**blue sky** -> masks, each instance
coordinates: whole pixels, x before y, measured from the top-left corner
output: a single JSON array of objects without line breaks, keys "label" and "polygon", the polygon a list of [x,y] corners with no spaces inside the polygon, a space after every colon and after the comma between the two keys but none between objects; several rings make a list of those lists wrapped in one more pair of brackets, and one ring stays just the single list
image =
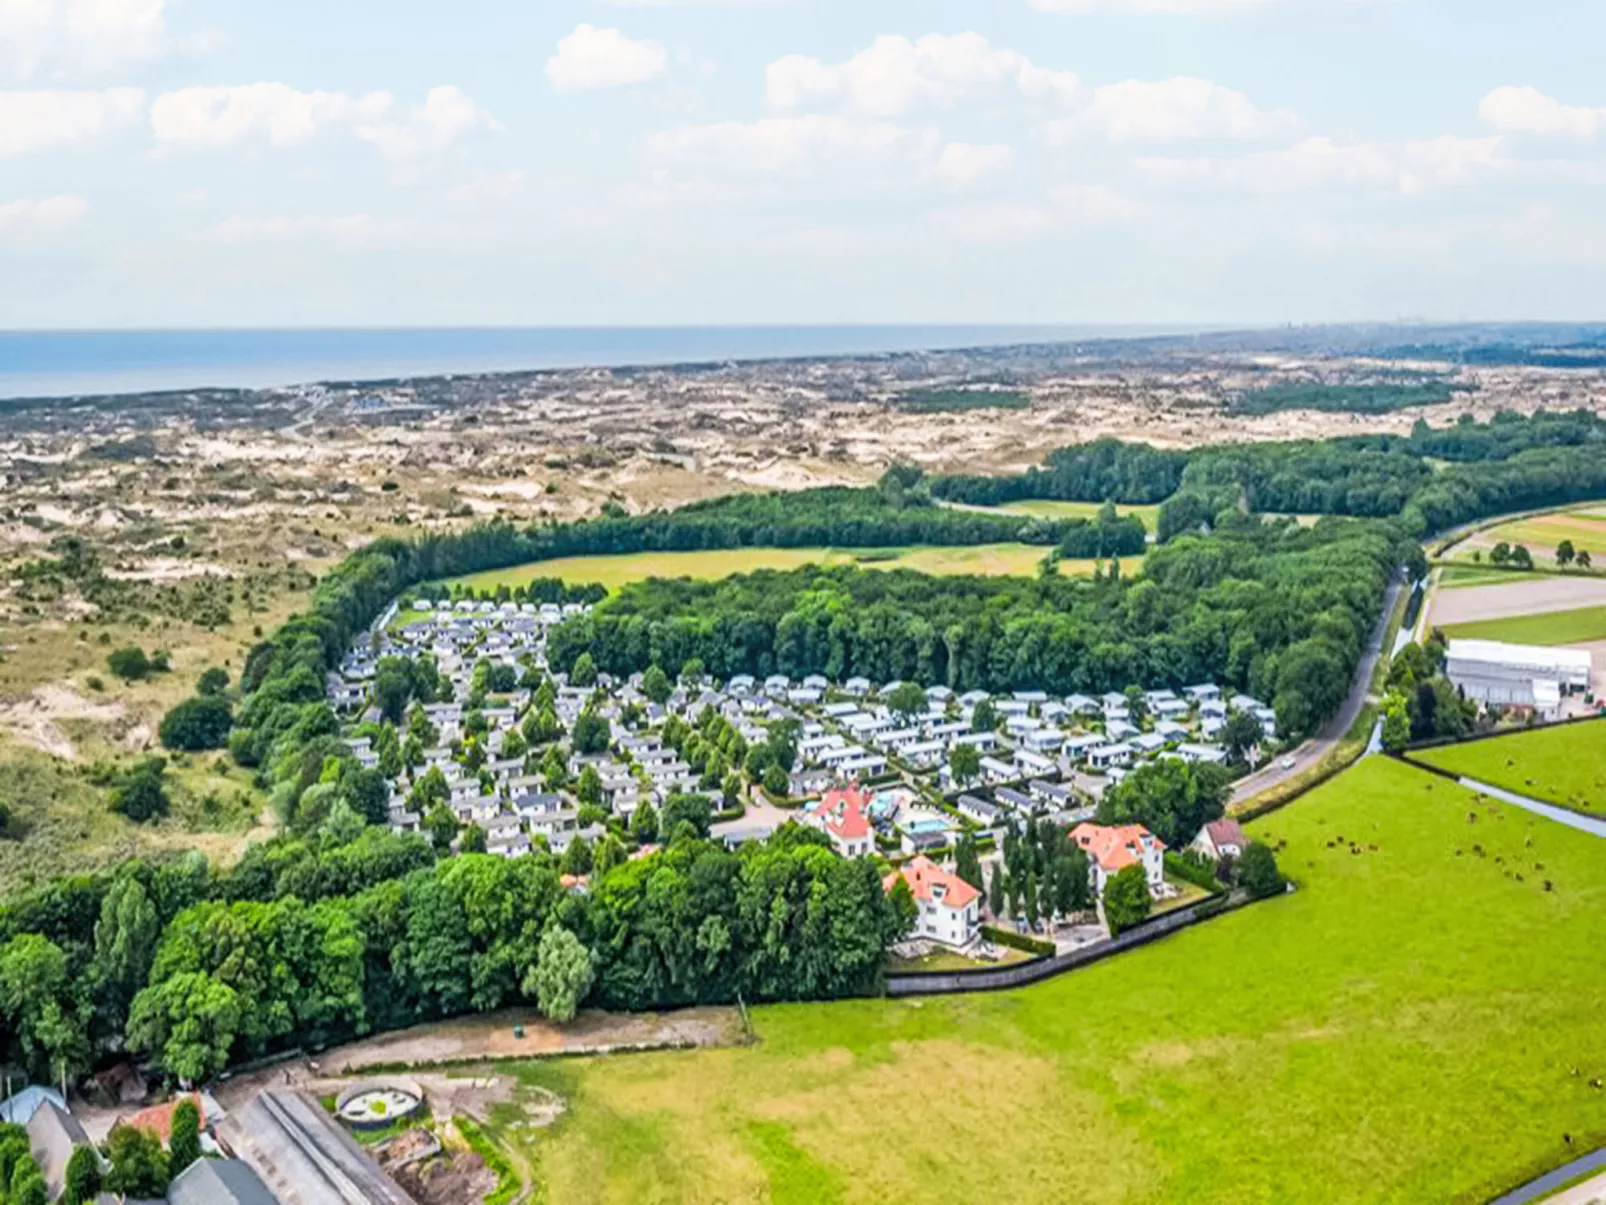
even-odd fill
[{"label": "blue sky", "polygon": [[413,0],[0,0],[0,327],[831,322],[1260,323],[1404,318],[1605,318],[1606,274],[1606,4],[1576,0],[642,0],[460,0],[450,6]]}]

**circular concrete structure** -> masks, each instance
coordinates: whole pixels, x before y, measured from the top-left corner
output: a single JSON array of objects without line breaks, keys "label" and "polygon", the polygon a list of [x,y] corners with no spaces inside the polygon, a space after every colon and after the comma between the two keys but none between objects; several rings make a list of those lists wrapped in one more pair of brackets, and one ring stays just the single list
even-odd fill
[{"label": "circular concrete structure", "polygon": [[376,1080],[353,1085],[340,1094],[336,1101],[336,1117],[354,1129],[363,1130],[382,1129],[416,1114],[423,1105],[423,1093],[416,1084],[403,1080]]}]

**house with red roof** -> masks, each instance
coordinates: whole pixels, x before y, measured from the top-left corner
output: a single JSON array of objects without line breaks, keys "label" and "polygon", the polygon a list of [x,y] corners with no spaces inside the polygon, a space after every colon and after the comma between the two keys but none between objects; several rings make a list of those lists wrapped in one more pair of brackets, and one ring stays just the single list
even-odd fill
[{"label": "house with red roof", "polygon": [[1229,857],[1236,860],[1241,857],[1249,842],[1239,822],[1228,817],[1204,824],[1190,846],[1216,862]]},{"label": "house with red roof", "polygon": [[1129,865],[1142,864],[1152,894],[1161,894],[1165,890],[1163,856],[1166,845],[1142,825],[1104,826],[1084,822],[1072,829],[1070,836],[1089,857],[1091,878],[1095,892],[1101,895],[1108,879]]},{"label": "house with red roof", "polygon": [[902,867],[884,877],[883,886],[889,893],[900,878],[908,885],[918,907],[918,915],[911,937],[927,939],[955,947],[965,947],[977,938],[981,893],[974,886],[921,855],[913,858]]},{"label": "house with red roof", "polygon": [[840,855],[848,858],[869,856],[874,850],[874,833],[868,817],[869,795],[855,786],[844,789],[835,789],[827,792],[818,806],[809,814],[809,819],[829,837],[833,846]]}]

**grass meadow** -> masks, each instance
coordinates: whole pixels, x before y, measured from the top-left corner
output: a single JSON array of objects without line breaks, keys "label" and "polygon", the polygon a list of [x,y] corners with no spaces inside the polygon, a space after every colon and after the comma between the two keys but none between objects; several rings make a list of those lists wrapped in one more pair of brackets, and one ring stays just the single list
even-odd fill
[{"label": "grass meadow", "polygon": [[1606,813],[1606,719],[1586,723],[1535,728],[1492,739],[1416,752],[1410,756],[1427,764],[1532,797],[1596,813]]},{"label": "grass meadow", "polygon": [[1523,644],[1549,646],[1577,644],[1606,639],[1606,605],[1449,625],[1442,628],[1446,635],[1455,638],[1473,638]]},{"label": "grass meadow", "polygon": [[[522,585],[535,579],[556,577],[570,583],[600,583],[611,591],[645,579],[686,577],[709,581],[761,569],[789,570],[811,564],[825,566],[852,564],[874,569],[903,568],[934,575],[1034,576],[1048,548],[1014,542],[968,546],[917,546],[883,550],[812,548],[751,548],[573,557],[549,560],[452,579],[452,584],[485,590]],[[1068,575],[1091,575],[1093,560],[1062,560],[1061,573]]]},{"label": "grass meadow", "polygon": [[570,1203],[1007,1201],[1017,1203],[1475,1202],[1568,1158],[1564,1132],[1583,1150],[1606,1140],[1606,1095],[1588,1084],[1605,1071],[1606,841],[1483,800],[1427,772],[1375,757],[1252,827],[1279,855],[1300,890],[1027,990],[958,997],[765,1006],[752,1011],[758,1042],[749,1047],[510,1065],[509,1074],[565,1097],[569,1111],[553,1129],[512,1136],[539,1172],[549,1201]]}]

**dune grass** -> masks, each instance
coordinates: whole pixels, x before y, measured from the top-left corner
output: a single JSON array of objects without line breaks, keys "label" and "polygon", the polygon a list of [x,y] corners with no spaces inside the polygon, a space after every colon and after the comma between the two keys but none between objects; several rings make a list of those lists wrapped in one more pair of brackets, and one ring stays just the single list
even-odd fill
[{"label": "dune grass", "polygon": [[1481,1202],[1501,1187],[1566,1160],[1565,1132],[1583,1149],[1606,1140],[1606,1097],[1587,1082],[1606,1071],[1606,968],[1606,842],[1515,810],[1480,802],[1451,783],[1386,759],[1370,759],[1253,828],[1276,844],[1300,891],[1244,909],[1151,946],[1022,991],[903,1001],[873,1000],[754,1008],[756,1046],[510,1066],[509,1073],[564,1095],[570,1110],[553,1130],[523,1138],[553,1202],[884,1202],[998,1200],[1017,1202]]},{"label": "dune grass", "polygon": [[1584,723],[1535,728],[1496,738],[1412,753],[1416,760],[1525,795],[1595,813],[1606,813],[1606,719]]}]

